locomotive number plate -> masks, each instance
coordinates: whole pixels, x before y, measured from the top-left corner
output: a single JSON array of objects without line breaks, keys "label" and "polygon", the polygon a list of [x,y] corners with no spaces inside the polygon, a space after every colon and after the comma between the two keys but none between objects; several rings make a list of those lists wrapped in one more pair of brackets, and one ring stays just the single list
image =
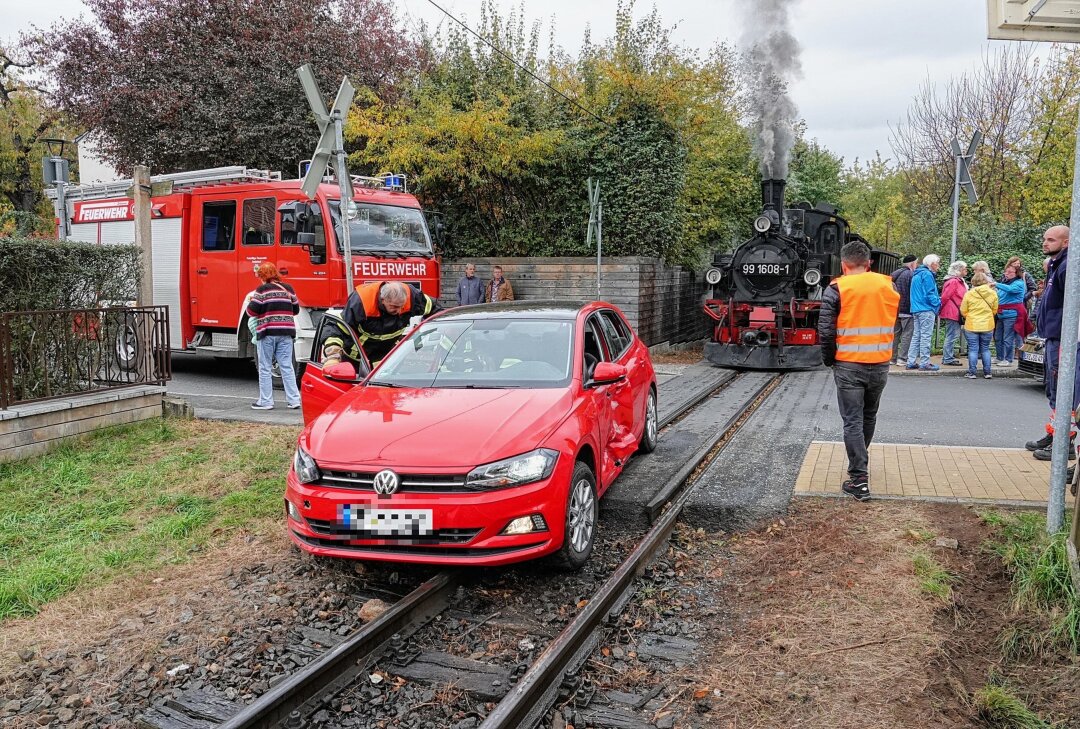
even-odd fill
[{"label": "locomotive number plate", "polygon": [[767,275],[786,276],[791,274],[791,263],[780,264],[776,263],[746,263],[742,265],[742,273],[745,275]]}]

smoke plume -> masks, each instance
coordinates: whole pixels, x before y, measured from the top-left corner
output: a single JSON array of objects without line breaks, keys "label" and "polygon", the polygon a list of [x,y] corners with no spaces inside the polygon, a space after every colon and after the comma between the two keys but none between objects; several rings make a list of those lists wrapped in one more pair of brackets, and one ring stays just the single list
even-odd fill
[{"label": "smoke plume", "polygon": [[750,102],[758,133],[755,148],[763,178],[787,178],[791,150],[795,140],[794,124],[797,116],[797,108],[790,94],[789,85],[802,75],[800,56],[801,49],[791,30],[790,11],[798,0],[757,0],[746,5],[742,43],[748,50]]}]

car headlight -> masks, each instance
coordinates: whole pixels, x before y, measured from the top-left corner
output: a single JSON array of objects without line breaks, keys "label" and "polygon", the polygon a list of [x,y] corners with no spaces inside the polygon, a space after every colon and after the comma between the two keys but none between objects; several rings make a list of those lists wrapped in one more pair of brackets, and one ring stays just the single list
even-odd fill
[{"label": "car headlight", "polygon": [[311,483],[317,481],[320,477],[320,473],[315,460],[301,448],[298,446],[294,457],[293,466],[295,472],[300,483]]},{"label": "car headlight", "polygon": [[525,484],[545,479],[551,475],[558,457],[558,452],[550,449],[538,449],[531,452],[478,467],[469,473],[466,479],[465,488],[480,490],[495,489]]}]

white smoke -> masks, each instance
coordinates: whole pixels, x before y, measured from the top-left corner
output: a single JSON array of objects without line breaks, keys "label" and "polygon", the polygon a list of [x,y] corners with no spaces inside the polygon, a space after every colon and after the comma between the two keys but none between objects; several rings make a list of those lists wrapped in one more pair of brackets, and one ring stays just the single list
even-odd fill
[{"label": "white smoke", "polygon": [[745,4],[744,32],[742,38],[742,45],[748,49],[750,101],[758,132],[755,148],[763,178],[787,178],[790,156],[795,140],[794,126],[798,111],[789,91],[791,83],[802,76],[800,55],[801,48],[791,31],[790,11],[798,0],[758,0]]}]

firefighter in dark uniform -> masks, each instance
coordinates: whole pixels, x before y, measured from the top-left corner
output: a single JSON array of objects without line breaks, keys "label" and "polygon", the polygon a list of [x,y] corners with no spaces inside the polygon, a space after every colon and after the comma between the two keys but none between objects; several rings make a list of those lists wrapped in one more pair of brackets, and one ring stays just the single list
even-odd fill
[{"label": "firefighter in dark uniform", "polygon": [[[413,286],[399,282],[372,282],[357,286],[354,292],[350,295],[343,313],[343,320],[356,331],[359,337],[359,343],[374,367],[411,328],[422,320],[442,310],[437,300],[430,297]],[[324,353],[329,354],[329,345],[336,344],[331,337],[324,346]]]}]

